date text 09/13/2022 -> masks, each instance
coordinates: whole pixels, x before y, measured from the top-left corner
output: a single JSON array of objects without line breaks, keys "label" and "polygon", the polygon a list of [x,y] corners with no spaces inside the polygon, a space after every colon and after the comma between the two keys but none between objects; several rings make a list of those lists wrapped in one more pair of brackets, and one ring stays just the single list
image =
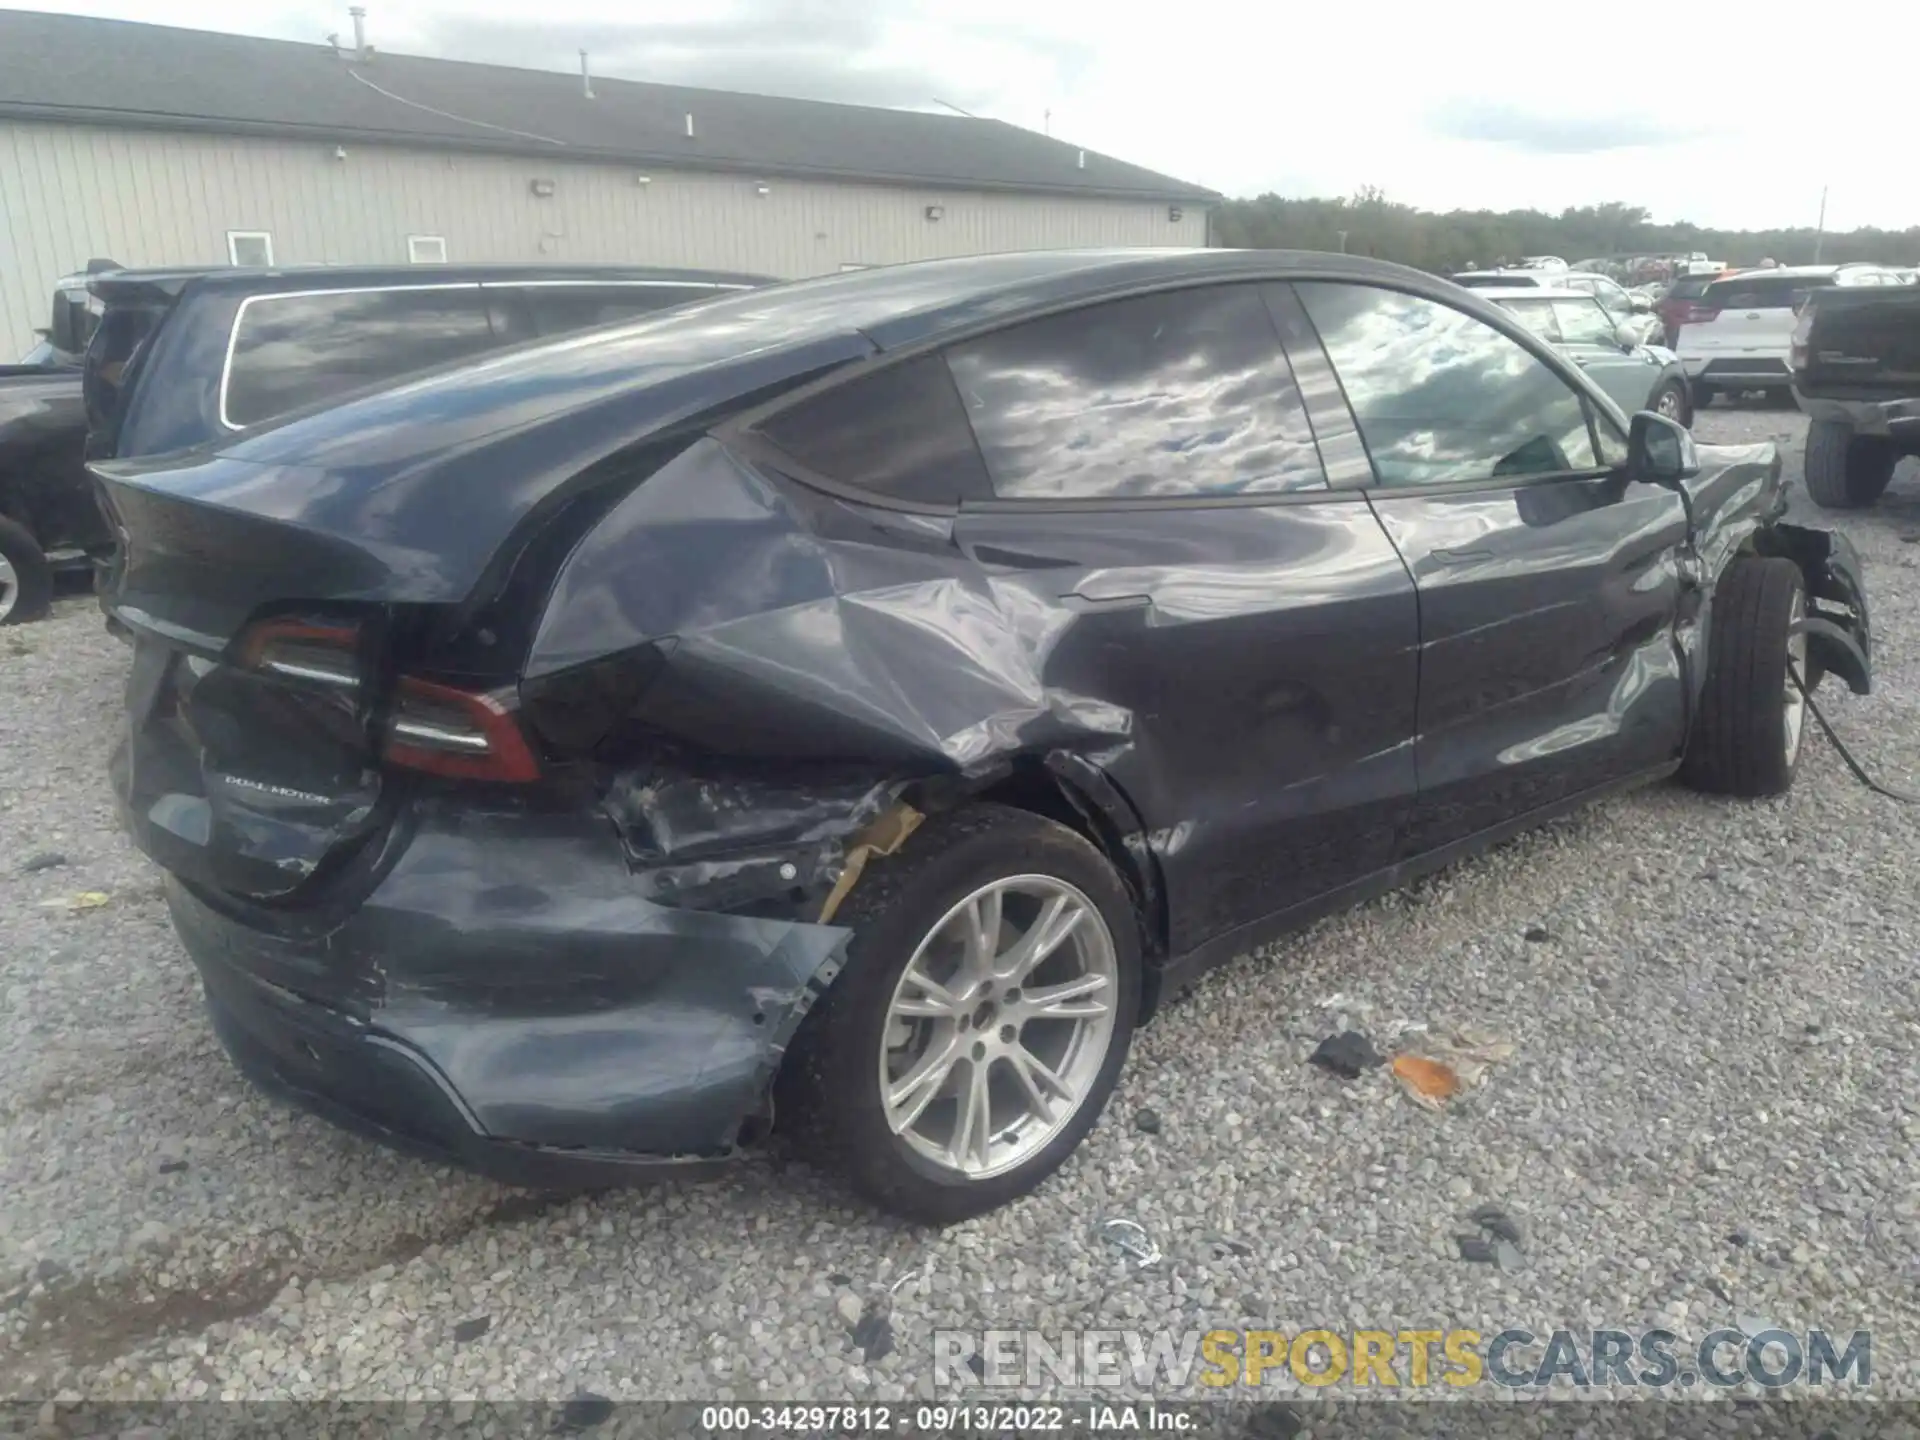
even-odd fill
[{"label": "date text 09/13/2022", "polygon": [[1033,1434],[1142,1433],[1185,1434],[1200,1428],[1198,1410],[1155,1402],[1054,1404],[1045,1402],[1013,1404],[951,1402],[913,1405],[863,1404],[714,1405],[701,1409],[701,1428],[707,1434],[903,1434],[988,1433]]}]

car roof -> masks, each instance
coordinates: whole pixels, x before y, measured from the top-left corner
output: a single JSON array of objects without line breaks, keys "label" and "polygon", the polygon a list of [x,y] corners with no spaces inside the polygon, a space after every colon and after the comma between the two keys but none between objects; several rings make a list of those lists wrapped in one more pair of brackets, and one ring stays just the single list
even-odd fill
[{"label": "car roof", "polygon": [[468,264],[306,265],[267,267],[165,267],[120,269],[83,276],[102,297],[111,297],[114,291],[152,288],[176,295],[189,284],[228,292],[275,293],[298,289],[321,290],[485,283],[549,283],[559,281],[627,283],[643,282],[761,286],[778,283],[773,277],[732,272],[636,265],[551,265],[518,263]]},{"label": "car roof", "polygon": [[1713,277],[1716,280],[1728,280],[1749,281],[1757,278],[1774,277],[1790,279],[1817,277],[1835,274],[1843,269],[1856,268],[1865,262],[1856,262],[1848,265],[1834,264],[1763,267],[1752,267],[1729,271]]},{"label": "car roof", "polygon": [[1495,302],[1512,299],[1523,300],[1570,300],[1597,303],[1592,295],[1585,291],[1559,288],[1539,287],[1511,287],[1507,288],[1485,287],[1474,291],[1480,298]]},{"label": "car roof", "polygon": [[275,463],[306,463],[316,455],[421,453],[495,430],[556,421],[561,415],[605,408],[637,415],[690,394],[719,405],[751,374],[753,388],[881,353],[946,342],[983,328],[1082,304],[1192,284],[1324,279],[1376,282],[1438,298],[1452,288],[1436,277],[1388,262],[1327,252],[1156,248],[1011,252],[878,267],[728,294],[589,332],[530,343],[236,437],[233,455]]}]

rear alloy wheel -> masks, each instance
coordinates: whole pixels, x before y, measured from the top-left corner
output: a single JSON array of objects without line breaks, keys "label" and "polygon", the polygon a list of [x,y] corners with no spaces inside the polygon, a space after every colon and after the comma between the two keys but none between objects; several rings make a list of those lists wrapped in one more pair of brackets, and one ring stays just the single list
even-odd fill
[{"label": "rear alloy wheel", "polygon": [[31,533],[14,521],[0,517],[0,625],[21,623],[39,618],[46,613],[51,601],[52,589],[52,571],[45,555]]},{"label": "rear alloy wheel", "polygon": [[1696,381],[1691,384],[1691,401],[1694,412],[1703,409],[1710,405],[1716,393],[1715,389],[1712,385]]},{"label": "rear alloy wheel", "polygon": [[781,1085],[787,1103],[797,1110],[799,1127],[866,1198],[909,1219],[944,1225],[992,1209],[1032,1190],[1070,1154],[1097,1119],[1118,1078],[1136,1021],[1140,981],[1138,926],[1128,894],[1106,859],[1077,833],[1044,818],[996,806],[983,806],[928,822],[897,857],[872,864],[835,922],[854,927],[847,964],[803,1027]]},{"label": "rear alloy wheel", "polygon": [[1685,784],[1706,792],[1758,798],[1783,793],[1791,786],[1803,748],[1806,700],[1793,675],[1808,679],[1806,633],[1796,629],[1806,613],[1803,580],[1792,560],[1743,556],[1731,562],[1713,591],[1706,678],[1680,773]]},{"label": "rear alloy wheel", "polygon": [[1651,398],[1649,408],[1658,414],[1679,424],[1690,425],[1692,417],[1685,386],[1677,380],[1669,380],[1661,385]]},{"label": "rear alloy wheel", "polygon": [[1804,469],[1807,493],[1816,504],[1825,509],[1855,509],[1872,505],[1888,487],[1899,458],[1889,438],[1856,435],[1846,423],[1816,419],[1810,423],[1807,436]]}]

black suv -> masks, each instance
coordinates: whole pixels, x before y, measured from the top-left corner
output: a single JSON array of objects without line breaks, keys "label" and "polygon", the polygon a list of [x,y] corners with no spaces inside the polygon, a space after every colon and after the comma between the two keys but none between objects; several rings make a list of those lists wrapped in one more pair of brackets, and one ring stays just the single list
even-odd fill
[{"label": "black suv", "polygon": [[55,569],[106,558],[114,544],[83,469],[84,459],[129,458],[183,450],[440,365],[526,341],[580,330],[770,282],[754,275],[636,267],[420,266],[130,270],[95,261],[88,274],[65,277],[56,290],[52,326],[23,364],[0,371],[0,624],[31,619],[46,609]]}]

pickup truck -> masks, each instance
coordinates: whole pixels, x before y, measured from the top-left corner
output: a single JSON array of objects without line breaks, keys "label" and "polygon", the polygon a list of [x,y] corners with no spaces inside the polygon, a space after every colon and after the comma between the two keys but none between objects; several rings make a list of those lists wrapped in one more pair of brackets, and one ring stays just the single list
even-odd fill
[{"label": "pickup truck", "polygon": [[1805,465],[1806,489],[1817,505],[1829,509],[1863,508],[1879,500],[1902,456],[1920,455],[1920,287],[1901,284],[1874,287],[1824,288],[1811,293],[1801,308],[1791,340],[1789,363],[1796,402],[1810,418]]},{"label": "pickup truck", "polygon": [[143,457],[185,450],[432,369],[519,343],[628,320],[645,313],[772,282],[761,276],[647,267],[523,265],[180,269],[123,269],[100,260],[56,287],[52,324],[22,364],[0,368],[0,624],[23,622],[45,613],[58,571],[109,563],[116,544],[83,466],[90,460]]}]

